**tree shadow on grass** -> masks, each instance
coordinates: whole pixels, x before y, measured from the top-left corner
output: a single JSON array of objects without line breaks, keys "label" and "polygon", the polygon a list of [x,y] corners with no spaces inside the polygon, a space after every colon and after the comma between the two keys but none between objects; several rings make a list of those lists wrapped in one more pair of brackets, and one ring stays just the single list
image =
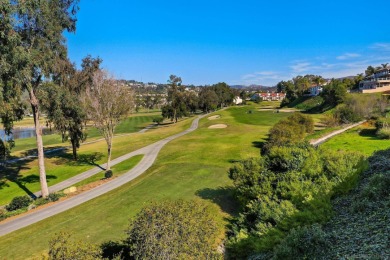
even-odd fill
[{"label": "tree shadow on grass", "polygon": [[262,149],[264,146],[266,142],[264,141],[253,141],[252,144],[252,146],[257,148]]},{"label": "tree shadow on grass", "polygon": [[69,153],[68,154],[68,150],[63,150],[56,151],[56,152],[46,156],[48,158],[54,158],[57,160],[54,160],[54,164],[59,165],[77,166],[88,165],[96,166],[102,169],[102,170],[106,170],[98,164],[96,162],[102,159],[104,154],[97,152],[85,154],[78,154],[78,156],[77,160],[74,160],[73,155]]},{"label": "tree shadow on grass", "polygon": [[359,135],[365,137],[370,137],[374,139],[379,139],[376,136],[376,129],[374,128],[372,129],[362,129],[359,131]]},{"label": "tree shadow on grass", "polygon": [[219,206],[222,210],[223,211],[233,216],[237,216],[240,208],[239,202],[236,199],[234,195],[234,188],[232,187],[227,186],[225,187],[219,187],[214,189],[208,188],[203,189],[196,191],[196,195],[201,198],[207,200],[211,201]]},{"label": "tree shadow on grass", "polygon": [[[33,192],[26,187],[27,184],[36,183],[40,181],[39,175],[33,174],[25,176],[21,175],[21,170],[29,170],[30,168],[25,166],[34,159],[27,159],[25,160],[21,160],[16,163],[10,164],[5,165],[0,168],[0,190],[4,187],[9,187],[8,182],[12,182],[18,185],[18,187],[24,191],[28,195],[35,200],[36,197]],[[56,179],[57,177],[53,175],[46,175],[46,180]]]}]

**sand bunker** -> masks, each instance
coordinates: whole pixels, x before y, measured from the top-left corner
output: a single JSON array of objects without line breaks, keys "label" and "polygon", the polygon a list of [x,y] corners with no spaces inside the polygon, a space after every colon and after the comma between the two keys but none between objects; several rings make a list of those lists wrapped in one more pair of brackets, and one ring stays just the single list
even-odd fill
[{"label": "sand bunker", "polygon": [[209,120],[213,120],[221,118],[220,117],[220,115],[216,115],[208,117]]},{"label": "sand bunker", "polygon": [[228,126],[225,124],[214,124],[216,125],[212,125],[207,128],[211,129],[216,129],[225,128]]}]

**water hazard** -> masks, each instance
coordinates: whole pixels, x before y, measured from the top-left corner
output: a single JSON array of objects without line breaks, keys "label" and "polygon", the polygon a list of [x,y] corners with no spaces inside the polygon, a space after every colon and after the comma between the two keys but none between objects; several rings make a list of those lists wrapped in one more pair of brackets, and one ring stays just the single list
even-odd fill
[{"label": "water hazard", "polygon": [[[33,127],[22,127],[20,128],[14,128],[12,134],[12,136],[14,140],[19,139],[35,137],[35,128]],[[6,140],[10,139],[10,136],[5,135],[5,133],[3,129],[0,129],[0,139],[5,140]],[[44,136],[45,135],[53,134],[53,131],[47,128],[43,128],[42,130]]]}]

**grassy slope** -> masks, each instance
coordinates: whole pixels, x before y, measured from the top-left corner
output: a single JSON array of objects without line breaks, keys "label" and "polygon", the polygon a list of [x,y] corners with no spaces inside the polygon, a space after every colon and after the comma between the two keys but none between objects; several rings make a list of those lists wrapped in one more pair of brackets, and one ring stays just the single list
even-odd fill
[{"label": "grassy slope", "polygon": [[[24,161],[15,166],[6,169],[0,172],[0,205],[6,204],[15,196],[25,195],[28,191],[35,192],[40,189],[37,161]],[[191,120],[185,120],[173,125],[168,125],[159,129],[152,129],[144,133],[135,133],[125,136],[114,137],[112,157],[114,158],[145,146],[156,141],[182,131],[190,126]],[[93,167],[90,163],[84,161],[74,162],[71,158],[70,151],[62,152],[46,156],[45,161],[46,171],[49,185],[53,185],[78,174]],[[103,153],[103,158],[96,163],[104,163],[106,159],[106,144],[104,140],[98,142],[84,145],[80,147],[79,152],[80,157],[85,157],[95,152]]]},{"label": "grassy slope", "polygon": [[366,126],[357,127],[350,130],[344,133],[334,137],[329,140],[321,145],[323,147],[336,150],[354,151],[358,151],[362,153],[367,156],[370,156],[373,152],[386,149],[390,147],[390,143],[388,140],[384,140],[378,139],[375,135],[375,130],[373,127],[365,125]]},{"label": "grassy slope", "polygon": [[[217,203],[222,210],[218,213],[222,222],[230,214],[234,214],[237,206],[232,198],[229,187],[231,183],[227,176],[227,171],[233,161],[253,156],[258,156],[259,151],[252,142],[259,142],[265,137],[269,127],[282,118],[287,117],[288,113],[256,112],[249,114],[245,113],[254,107],[238,107],[216,113],[221,115],[220,119],[211,121],[206,118],[201,120],[200,129],[168,144],[161,152],[156,162],[144,175],[114,191],[66,212],[3,237],[0,246],[0,258],[22,259],[27,257],[38,256],[46,249],[48,240],[54,233],[64,229],[75,232],[77,238],[97,243],[109,240],[117,240],[124,237],[123,231],[128,223],[128,219],[136,214],[144,204],[151,200],[172,199],[188,199],[199,197]],[[225,129],[207,129],[209,125],[223,123],[229,126]],[[16,252],[11,248],[23,248],[23,252]]]}]

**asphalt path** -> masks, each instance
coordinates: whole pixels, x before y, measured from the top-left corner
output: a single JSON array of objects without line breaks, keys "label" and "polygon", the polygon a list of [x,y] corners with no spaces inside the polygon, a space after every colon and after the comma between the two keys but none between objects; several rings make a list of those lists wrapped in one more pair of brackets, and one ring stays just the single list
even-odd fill
[{"label": "asphalt path", "polygon": [[329,139],[346,131],[350,129],[360,125],[366,122],[366,120],[359,122],[345,127],[339,130],[334,131],[329,134],[326,135],[318,139],[314,140],[313,140],[309,143],[314,146],[318,146],[323,143]]},{"label": "asphalt path", "polygon": [[[17,218],[0,223],[0,236],[2,236],[40,221],[65,211],[104,194],[117,188],[131,181],[146,171],[154,162],[158,154],[164,145],[173,140],[193,131],[198,128],[199,120],[207,115],[203,115],[197,117],[192,123],[191,127],[184,131],[147,146],[135,151],[117,158],[112,161],[112,165],[113,165],[128,159],[135,155],[144,154],[143,158],[136,166],[126,173],[104,184],[65,200],[56,203],[51,206],[25,214]],[[97,167],[67,180],[52,186],[48,189],[52,192],[64,189],[101,171],[103,169]]]}]

